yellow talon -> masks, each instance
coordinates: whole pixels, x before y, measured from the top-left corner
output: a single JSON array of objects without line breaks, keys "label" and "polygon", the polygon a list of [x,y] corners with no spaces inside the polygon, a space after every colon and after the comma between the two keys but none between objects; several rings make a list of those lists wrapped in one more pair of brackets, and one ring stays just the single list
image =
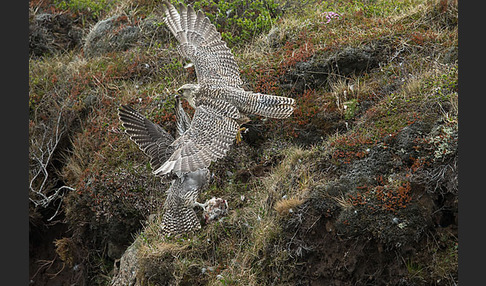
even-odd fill
[{"label": "yellow talon", "polygon": [[247,130],[245,127],[241,127],[238,131],[236,137],[236,142],[237,144],[241,142],[242,141],[242,137],[241,133]]}]

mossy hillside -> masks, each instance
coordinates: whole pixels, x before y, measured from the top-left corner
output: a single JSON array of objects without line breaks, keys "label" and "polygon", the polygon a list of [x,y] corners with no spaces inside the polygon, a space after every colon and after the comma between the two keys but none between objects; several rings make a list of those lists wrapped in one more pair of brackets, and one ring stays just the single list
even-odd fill
[{"label": "mossy hillside", "polygon": [[[255,214],[261,225],[274,227],[271,231],[260,233],[261,228],[245,230],[267,242],[267,251],[253,252],[256,262],[249,262],[244,255],[231,261],[247,262],[252,271],[240,266],[235,280],[234,265],[229,265],[208,283],[248,285],[255,283],[285,283],[285,279],[291,280],[297,271],[308,271],[298,263],[307,257],[315,260],[314,253],[320,253],[318,239],[305,233],[327,233],[323,241],[333,242],[333,235],[339,234],[353,241],[372,241],[379,247],[373,250],[371,245],[361,248],[347,244],[342,248],[352,249],[357,258],[352,267],[365,267],[360,263],[369,252],[384,258],[383,252],[396,251],[408,259],[395,269],[399,277],[413,281],[425,281],[439,277],[445,268],[453,271],[457,265],[457,256],[449,251],[458,247],[454,244],[445,248],[423,244],[422,240],[435,227],[429,212],[422,214],[424,208],[431,210],[431,201],[442,196],[441,192],[457,193],[457,186],[444,187],[443,182],[434,181],[435,188],[423,180],[439,153],[421,144],[430,144],[430,137],[437,138],[448,148],[442,161],[454,165],[457,147],[453,134],[457,128],[457,67],[454,62],[444,63],[439,53],[437,61],[431,62],[415,53],[425,55],[437,48],[436,39],[422,42],[403,33],[412,27],[403,26],[405,22],[413,25],[409,18],[430,23],[429,15],[438,9],[433,3],[418,8],[410,6],[405,15],[382,13],[389,22],[397,24],[397,29],[380,30],[377,34],[381,37],[399,39],[389,45],[388,59],[377,68],[355,75],[332,78],[316,92],[312,92],[313,102],[309,106],[314,107],[319,91],[324,99],[347,124],[346,129],[330,137],[310,150],[312,164],[295,154],[296,160],[285,160],[275,166],[269,176],[280,192],[274,194],[274,187],[266,185],[266,206],[257,208],[262,211]],[[252,65],[249,75],[259,79],[255,88],[276,93],[281,92],[280,86],[275,84],[282,67],[282,61],[270,68],[273,50],[261,44],[269,53],[259,68]],[[424,33],[439,35],[445,48],[457,44],[453,27],[444,35],[439,24]],[[452,258],[448,267],[432,257],[432,265],[425,266],[423,259],[426,255],[433,257],[444,255]],[[336,37],[347,42],[337,46],[352,46],[363,41],[367,35],[357,42],[355,37]],[[247,219],[238,206],[229,217],[230,222],[236,215],[241,220]],[[412,246],[416,249],[426,250],[420,255],[410,257],[406,249]],[[443,235],[441,229],[434,236],[454,240],[453,231]],[[299,53],[288,54],[300,57],[296,63],[320,53],[312,51],[309,57]],[[285,173],[283,181],[275,179],[276,174],[289,167],[293,171]],[[382,281],[388,274],[380,271],[374,281]],[[249,192],[257,193],[263,188],[257,183]],[[234,244],[234,240],[222,244],[214,243],[216,248]],[[303,44],[291,47],[293,51],[304,51]],[[347,279],[361,283],[361,278],[350,275]],[[238,192],[247,198],[248,191],[241,187]],[[440,22],[449,15],[441,14],[436,19]],[[354,105],[352,113],[348,109],[350,100]],[[431,196],[423,192],[425,188],[433,192]],[[326,232],[318,231],[318,226],[323,226]],[[443,133],[439,137],[432,135],[436,132]],[[226,218],[216,224],[226,224]],[[312,190],[289,194],[303,189]],[[419,13],[428,19],[417,18]],[[294,149],[291,154],[302,153]],[[316,117],[314,110],[309,117]],[[452,5],[449,13],[455,13]],[[307,36],[317,41],[318,37]],[[321,49],[322,55],[329,52]],[[257,250],[248,247],[248,252]],[[208,265],[199,265],[203,270]],[[302,103],[299,107],[309,107]],[[277,157],[284,156],[281,151]],[[332,251],[326,255],[334,255]]]},{"label": "mossy hillside", "polygon": [[[30,59],[30,138],[39,138],[55,129],[61,110],[63,135],[48,169],[50,184],[44,191],[49,194],[59,185],[69,185],[76,190],[65,195],[60,214],[74,231],[59,236],[70,239],[69,251],[59,250],[65,263],[86,266],[86,277],[97,284],[107,284],[115,261],[133,240],[140,242],[138,256],[140,262],[137,277],[145,285],[163,285],[169,282],[181,285],[246,285],[265,284],[290,285],[311,280],[326,283],[353,281],[358,284],[370,280],[363,273],[376,273],[372,281],[406,281],[410,283],[434,283],[440,279],[445,283],[457,281],[457,225],[454,221],[457,208],[457,76],[457,5],[449,1],[329,1],[320,3],[279,3],[271,25],[259,29],[221,24],[220,31],[232,31],[231,36],[243,35],[236,44],[229,41],[248,89],[293,97],[298,101],[294,116],[283,121],[253,117],[243,142],[234,146],[227,156],[212,166],[214,176],[209,188],[201,193],[200,201],[216,196],[229,200],[231,213],[220,221],[205,225],[198,233],[172,238],[160,237],[157,214],[164,200],[167,184],[153,177],[148,161],[124,134],[116,116],[119,104],[129,104],[169,131],[174,132],[171,91],[182,84],[196,79],[192,69],[184,69],[185,61],[174,51],[174,41],[159,24],[158,37],[144,39],[127,50],[113,51],[89,58],[80,54],[82,47]],[[113,1],[109,10],[99,12],[100,20],[123,10],[132,24],[143,26],[143,18],[159,23],[157,3],[149,1]],[[40,207],[32,208],[32,218],[52,215],[59,204],[53,204],[47,212]],[[38,139],[30,148],[39,155],[47,144]],[[329,11],[339,14],[328,22]],[[219,4],[237,9],[236,3]],[[367,263],[367,257],[377,257],[372,263]],[[86,20],[91,28],[96,20]]]}]

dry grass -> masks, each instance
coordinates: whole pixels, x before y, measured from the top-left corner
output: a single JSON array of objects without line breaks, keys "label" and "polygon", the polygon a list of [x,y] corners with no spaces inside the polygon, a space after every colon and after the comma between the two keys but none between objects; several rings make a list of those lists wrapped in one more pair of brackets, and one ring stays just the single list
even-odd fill
[{"label": "dry grass", "polygon": [[340,207],[344,210],[348,210],[352,208],[353,206],[353,205],[349,198],[344,198],[344,196],[339,196],[341,197],[332,197],[332,199],[336,201]]},{"label": "dry grass", "polygon": [[69,267],[72,267],[74,262],[75,257],[74,256],[75,246],[71,238],[63,237],[65,238],[58,239],[54,241],[54,244],[56,248],[56,252],[59,256],[62,261],[66,263]]},{"label": "dry grass", "polygon": [[286,216],[294,212],[294,210],[304,202],[304,199],[290,198],[288,199],[282,199],[276,202],[274,208],[280,216]]},{"label": "dry grass", "polygon": [[180,256],[181,252],[187,249],[188,245],[184,245],[162,241],[156,243],[155,242],[148,244],[142,244],[139,254],[141,258],[165,257],[168,254],[175,256]]}]

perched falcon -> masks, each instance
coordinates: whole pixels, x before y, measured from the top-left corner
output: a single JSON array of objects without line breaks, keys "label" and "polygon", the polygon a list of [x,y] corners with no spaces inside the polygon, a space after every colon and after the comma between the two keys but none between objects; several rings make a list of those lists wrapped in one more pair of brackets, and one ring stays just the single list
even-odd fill
[{"label": "perched falcon", "polygon": [[[191,61],[195,68],[197,79],[197,84],[186,84],[178,89],[179,96],[186,99],[195,110],[193,118],[187,131],[180,137],[173,142],[168,150],[173,150],[168,159],[153,171],[155,175],[162,175],[172,172],[180,176],[209,166],[211,162],[223,157],[230,148],[239,130],[241,124],[249,120],[244,114],[254,114],[272,118],[282,119],[290,116],[294,112],[295,100],[290,98],[251,92],[243,89],[238,66],[230,50],[222,39],[220,34],[202,11],[195,12],[192,6],[179,5],[180,14],[173,5],[164,0],[162,7],[167,17],[163,19],[179,43],[178,50],[181,55]],[[162,161],[161,157],[155,161]]]},{"label": "perched falcon", "polygon": [[[167,192],[167,196],[163,209],[164,213],[162,219],[162,229],[165,234],[172,235],[188,232],[202,227],[194,210],[194,206],[201,206],[204,210],[208,204],[202,204],[197,202],[198,193],[202,188],[206,187],[209,180],[209,171],[206,167],[186,174],[173,180]],[[151,164],[153,168],[161,166],[161,163],[169,157],[173,150],[171,145],[174,141],[173,137],[158,125],[149,120],[129,106],[122,106],[119,110],[119,117],[129,136],[150,159]],[[190,125],[190,120],[180,104],[180,100],[176,98],[176,130],[179,137],[185,132]]]}]

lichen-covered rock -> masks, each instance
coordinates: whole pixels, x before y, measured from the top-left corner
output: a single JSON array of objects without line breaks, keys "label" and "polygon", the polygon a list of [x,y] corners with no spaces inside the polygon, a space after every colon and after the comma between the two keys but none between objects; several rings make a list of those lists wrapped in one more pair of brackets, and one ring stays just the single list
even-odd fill
[{"label": "lichen-covered rock", "polygon": [[281,79],[283,87],[291,88],[300,93],[309,88],[314,89],[321,87],[326,84],[330,75],[336,75],[349,76],[355,74],[361,74],[379,66],[380,63],[385,63],[392,47],[390,44],[385,44],[390,41],[386,39],[381,39],[361,47],[347,47],[333,53],[329,53],[315,54],[310,60],[297,63],[294,68],[284,75]]},{"label": "lichen-covered rock", "polygon": [[120,259],[118,269],[116,269],[116,273],[112,279],[111,286],[130,286],[141,285],[137,280],[137,274],[139,270],[138,251],[139,253],[139,240],[137,239],[128,247],[123,255]]},{"label": "lichen-covered rock", "polygon": [[87,36],[83,49],[86,56],[98,56],[110,52],[127,50],[135,44],[139,38],[140,34],[140,28],[136,25],[125,15],[116,15],[100,21],[95,25]]},{"label": "lichen-covered rock", "polygon": [[45,54],[50,54],[61,51],[73,49],[81,44],[82,36],[82,30],[74,24],[74,19],[67,14],[42,13],[31,17],[29,25],[29,54],[35,56],[41,56]]}]

